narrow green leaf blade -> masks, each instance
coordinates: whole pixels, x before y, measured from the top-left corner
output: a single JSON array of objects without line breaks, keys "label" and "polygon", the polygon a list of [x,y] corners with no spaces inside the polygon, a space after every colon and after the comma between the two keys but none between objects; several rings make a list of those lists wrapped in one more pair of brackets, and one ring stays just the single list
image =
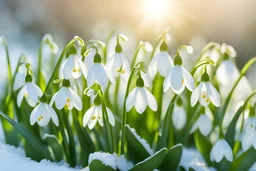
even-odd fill
[{"label": "narrow green leaf blade", "polygon": [[162,171],[167,170],[177,170],[177,169],[179,165],[182,154],[182,149],[183,151],[182,144],[178,144],[174,146],[170,149],[168,151],[165,156],[163,161],[159,167],[157,168]]},{"label": "narrow green leaf blade", "polygon": [[39,139],[35,138],[37,137],[35,136],[26,128],[20,124],[13,120],[8,116],[1,111],[0,110],[0,115],[14,127],[28,142],[35,148],[47,157],[45,158],[48,158],[48,155],[46,147],[41,143]]},{"label": "narrow green leaf blade", "polygon": [[243,106],[241,106],[236,113],[233,118],[231,122],[225,135],[225,139],[229,144],[231,147],[232,148],[233,148],[235,139],[236,125],[237,122],[241,113],[243,112]]},{"label": "narrow green leaf blade", "polygon": [[243,153],[232,162],[231,171],[246,170],[250,170],[248,169],[252,167],[251,166],[256,162],[255,155],[256,157],[256,150],[252,147]]},{"label": "narrow green leaf blade", "polygon": [[162,162],[165,156],[166,152],[166,150],[168,149],[164,148],[160,150],[153,155],[147,158],[141,162],[137,163],[130,171],[150,171],[156,169]]},{"label": "narrow green leaf blade", "polygon": [[115,169],[111,168],[113,167],[107,166],[100,161],[100,160],[95,159],[90,163],[89,167],[90,169],[90,171],[115,171]]},{"label": "narrow green leaf blade", "polygon": [[139,142],[140,137],[136,134],[134,129],[129,127],[129,125],[127,125],[125,126],[127,139],[128,157],[135,163],[139,162],[143,160],[151,155],[150,153],[145,147],[141,142],[140,140]]},{"label": "narrow green leaf blade", "polygon": [[200,133],[201,132],[197,130],[194,134],[194,136],[195,144],[198,150],[203,156],[207,163],[209,164],[211,163],[210,158],[210,152],[212,148],[212,145],[210,141]]},{"label": "narrow green leaf blade", "polygon": [[63,158],[63,150],[57,138],[53,135],[45,134],[44,136],[44,140],[50,147],[51,148],[55,158],[55,161],[61,161]]}]

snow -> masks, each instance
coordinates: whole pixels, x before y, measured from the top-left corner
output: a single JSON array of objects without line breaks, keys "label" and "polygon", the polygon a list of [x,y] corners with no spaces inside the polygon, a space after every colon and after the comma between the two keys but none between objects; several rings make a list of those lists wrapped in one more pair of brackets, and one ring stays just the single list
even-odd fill
[{"label": "snow", "polygon": [[182,166],[185,168],[183,169],[189,170],[190,167],[196,170],[197,171],[216,171],[216,169],[211,167],[210,168],[208,167],[207,166],[200,153],[194,148],[183,148],[182,157],[181,156],[180,166]]},{"label": "snow", "polygon": [[[101,161],[104,165],[112,167],[114,169],[118,168],[118,169],[122,171],[126,171],[133,167],[133,165],[132,163],[127,161],[123,155],[119,156],[117,154],[113,154],[101,152],[96,152],[89,155],[89,162],[88,160],[89,166],[93,160],[97,160]],[[86,169],[83,170],[87,171]]]},{"label": "snow", "polygon": [[136,138],[143,146],[150,155],[153,155],[154,152],[153,151],[150,147],[150,145],[146,142],[147,141],[142,138],[137,134],[135,129],[130,127],[130,126],[126,124],[127,127],[129,128]]},{"label": "snow", "polygon": [[31,171],[35,170],[40,171],[46,171],[44,170],[51,171],[76,171],[79,169],[72,169],[68,167],[68,165],[63,162],[57,163],[53,163],[47,160],[43,160],[39,163],[30,159],[25,157],[25,154],[23,149],[19,147],[20,148],[16,148],[13,146],[8,145],[0,143],[0,170],[7,171],[17,171],[22,170]]}]

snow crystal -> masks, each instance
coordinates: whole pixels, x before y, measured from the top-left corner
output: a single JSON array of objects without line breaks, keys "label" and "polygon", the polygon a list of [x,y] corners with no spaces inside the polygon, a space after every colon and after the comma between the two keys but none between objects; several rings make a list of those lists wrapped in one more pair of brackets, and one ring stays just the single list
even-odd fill
[{"label": "snow crystal", "polygon": [[143,146],[150,155],[154,154],[153,153],[153,150],[151,149],[149,145],[146,141],[146,140],[142,138],[137,134],[135,129],[130,127],[130,126],[126,124],[127,127],[129,128],[136,138]]},{"label": "snow crystal", "polygon": [[113,154],[101,152],[96,152],[89,155],[89,164],[94,160],[98,160],[102,162],[104,165],[112,167],[114,169],[118,168],[118,169],[122,171],[126,171],[132,168],[133,166],[133,164],[132,163],[127,161],[125,157],[123,155],[119,156],[117,154]]}]

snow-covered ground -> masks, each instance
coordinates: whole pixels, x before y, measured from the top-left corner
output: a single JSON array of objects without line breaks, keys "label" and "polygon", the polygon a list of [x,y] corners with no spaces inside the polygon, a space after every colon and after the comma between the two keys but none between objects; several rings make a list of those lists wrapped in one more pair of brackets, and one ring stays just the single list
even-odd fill
[{"label": "snow-covered ground", "polygon": [[4,144],[0,144],[0,170],[3,171],[18,171],[22,170],[31,171],[37,170],[38,171],[43,171],[47,170],[48,171],[75,171],[79,169],[72,169],[68,167],[68,165],[63,162],[61,163],[53,163],[49,161],[45,160],[43,160],[39,163],[30,159],[31,158],[26,158],[25,155],[24,150],[21,148],[16,148],[12,146]]}]

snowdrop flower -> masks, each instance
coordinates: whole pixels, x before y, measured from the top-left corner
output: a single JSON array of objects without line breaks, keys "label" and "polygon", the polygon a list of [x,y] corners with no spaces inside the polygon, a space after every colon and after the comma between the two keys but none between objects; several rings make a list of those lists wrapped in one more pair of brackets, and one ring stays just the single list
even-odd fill
[{"label": "snowdrop flower", "polygon": [[17,103],[18,107],[20,107],[24,96],[27,102],[31,107],[35,107],[38,101],[38,98],[42,96],[42,94],[43,94],[41,90],[36,84],[32,82],[32,77],[28,72],[25,78],[25,84],[21,89],[18,94],[17,99]]},{"label": "snowdrop flower", "polygon": [[79,78],[82,74],[87,78],[87,69],[84,64],[82,60],[80,59],[76,53],[76,50],[74,46],[73,45],[70,49],[68,54],[69,56],[63,63],[60,69],[60,77],[66,79],[70,79],[72,76],[75,79]]},{"label": "snowdrop flower", "polygon": [[224,86],[232,85],[239,77],[240,75],[240,73],[238,69],[230,59],[229,61],[229,57],[227,53],[225,53],[224,56],[224,58],[222,62],[218,68],[216,72],[216,76],[219,83]]},{"label": "snowdrop flower", "polygon": [[88,68],[88,69],[92,66],[95,54],[97,53],[97,49],[96,48],[92,48],[88,50],[88,53],[84,60],[84,65],[85,63],[86,68]]},{"label": "snowdrop flower", "polygon": [[168,47],[164,40],[160,47],[160,52],[153,58],[149,64],[148,69],[150,75],[155,75],[158,70],[161,76],[166,77],[168,74],[170,70],[173,66],[174,65],[173,61],[171,57],[168,53]]},{"label": "snowdrop flower", "polygon": [[[89,109],[88,109],[84,115],[83,120],[83,125],[85,128],[88,124],[89,129],[92,129],[96,124],[98,122],[100,126],[103,126],[103,116],[102,105],[99,96],[97,96],[94,101],[94,105]],[[108,108],[106,108],[109,121],[112,126],[115,126],[115,121],[114,116],[110,109]]]},{"label": "snowdrop flower", "polygon": [[154,111],[158,110],[157,109],[157,103],[155,98],[144,86],[144,82],[140,75],[138,79],[137,78],[136,86],[130,93],[127,98],[126,103],[126,110],[127,112],[131,110],[133,106],[135,107],[136,111],[140,114],[142,114],[145,110],[147,106],[147,105]]},{"label": "snowdrop flower", "polygon": [[52,52],[52,53],[56,54],[58,51],[58,46],[54,40],[53,39],[52,35],[48,33],[46,34],[45,34],[43,38],[43,42],[47,44],[51,50]]},{"label": "snowdrop flower", "polygon": [[139,43],[142,47],[142,49],[146,52],[153,52],[153,46],[148,42],[140,41]]},{"label": "snowdrop flower", "polygon": [[172,119],[174,126],[177,130],[179,130],[183,128],[184,128],[184,127],[186,123],[187,118],[186,116],[186,112],[183,106],[182,105],[182,99],[179,97],[177,100],[173,110]]},{"label": "snowdrop flower", "polygon": [[94,57],[94,63],[92,65],[89,69],[87,79],[87,83],[90,88],[95,82],[99,84],[103,87],[107,85],[108,81],[108,78],[113,84],[115,81],[113,75],[107,71],[107,70],[103,64],[101,64],[101,57],[99,53],[96,53]]},{"label": "snowdrop flower", "polygon": [[194,132],[195,132],[198,128],[200,132],[205,136],[209,135],[210,131],[211,133],[212,127],[212,123],[208,116],[205,114],[201,115],[200,115],[196,122],[192,127],[190,131],[190,134]]},{"label": "snowdrop flower", "polygon": [[182,65],[182,60],[179,54],[179,52],[177,52],[174,62],[175,66],[170,70],[169,75],[165,78],[163,86],[164,93],[165,92],[171,87],[173,91],[177,94],[181,94],[184,90],[186,86],[188,88],[188,90],[193,91],[195,87],[195,85],[194,80],[192,76]]},{"label": "snowdrop flower", "polygon": [[106,66],[109,71],[110,71],[113,76],[117,77],[123,75],[124,75],[124,78],[128,79],[128,78],[130,74],[130,65],[128,61],[122,52],[122,48],[120,44],[118,42],[115,49],[115,52],[112,57],[109,58]]},{"label": "snowdrop flower", "polygon": [[61,89],[56,93],[53,96],[50,102],[51,107],[55,101],[56,108],[60,110],[65,107],[69,110],[73,109],[73,107],[80,111],[82,110],[82,103],[81,98],[77,95],[75,91],[70,88],[70,84],[69,80],[65,80],[64,78],[63,83],[63,85]]},{"label": "snowdrop flower", "polygon": [[198,86],[193,92],[191,96],[191,105],[193,108],[199,99],[200,104],[203,106],[209,106],[207,105],[211,102],[217,107],[221,106],[220,105],[220,96],[218,92],[215,88],[209,81],[209,75],[205,72],[202,76],[201,81],[202,81]]},{"label": "snowdrop flower", "polygon": [[249,150],[248,149],[252,146],[253,146],[255,150],[256,148],[256,117],[251,117],[247,118],[247,119],[245,123],[244,132],[245,133],[243,133],[241,142],[243,151]]},{"label": "snowdrop flower", "polygon": [[229,161],[232,162],[233,160],[233,155],[231,147],[229,145],[225,139],[219,139],[215,145],[213,147],[210,153],[210,157],[211,161],[219,163],[224,157]]},{"label": "snowdrop flower", "polygon": [[60,125],[59,124],[59,121],[56,113],[52,107],[48,104],[47,105],[46,101],[41,101],[33,110],[30,116],[30,124],[33,125],[37,122],[39,126],[44,127],[49,123],[49,122],[51,118],[56,126]]}]

